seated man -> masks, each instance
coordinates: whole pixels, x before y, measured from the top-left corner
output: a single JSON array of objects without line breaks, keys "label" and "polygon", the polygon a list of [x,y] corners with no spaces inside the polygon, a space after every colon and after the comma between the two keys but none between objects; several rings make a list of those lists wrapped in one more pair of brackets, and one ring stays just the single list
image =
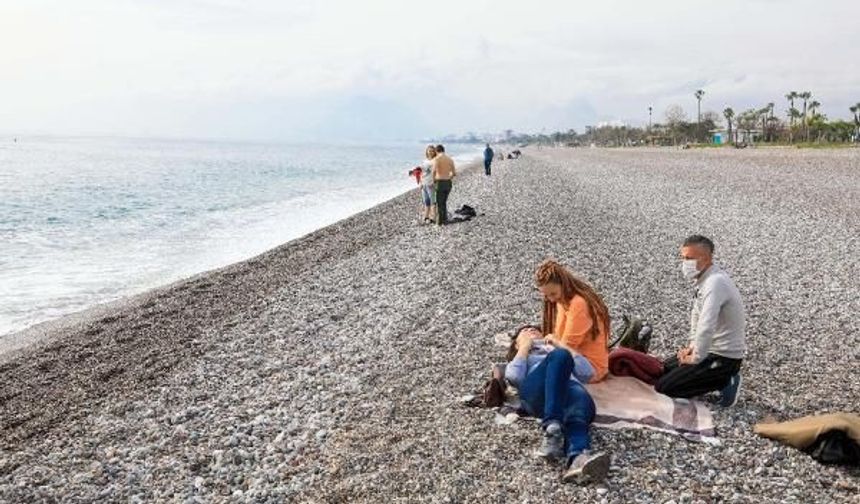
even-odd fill
[{"label": "seated man", "polygon": [[740,293],[729,276],[713,262],[714,243],[709,239],[699,235],[692,235],[685,240],[681,249],[682,271],[685,277],[694,284],[695,290],[692,306],[690,344],[679,350],[676,355],[664,362],[665,373],[655,384],[655,390],[671,397],[687,398],[721,390],[720,405],[726,407],[734,405],[739,394],[741,382],[739,371],[745,351],[745,313]]}]

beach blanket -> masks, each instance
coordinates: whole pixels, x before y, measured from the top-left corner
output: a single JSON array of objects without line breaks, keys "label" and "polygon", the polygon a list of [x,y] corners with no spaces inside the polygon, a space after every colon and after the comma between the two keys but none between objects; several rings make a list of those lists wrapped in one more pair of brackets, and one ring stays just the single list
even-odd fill
[{"label": "beach blanket", "polygon": [[664,367],[661,361],[655,357],[650,355],[627,348],[615,348],[609,355],[609,359],[608,366],[611,373],[616,376],[631,376],[639,379],[649,384],[653,385],[663,373]]},{"label": "beach blanket", "polygon": [[688,440],[716,445],[720,444],[716,436],[712,413],[706,404],[699,401],[673,398],[657,393],[652,386],[632,377],[610,375],[599,383],[585,385],[594,401],[596,408],[595,426],[613,429],[648,429],[684,437]]},{"label": "beach blanket", "polygon": [[[610,429],[647,429],[680,436],[688,440],[716,445],[721,444],[716,436],[712,413],[704,402],[682,399],[674,399],[656,392],[651,385],[630,376],[615,376],[611,373],[602,382],[585,385],[596,405],[596,417],[592,425]],[[505,405],[497,410],[496,423],[501,425],[513,423],[519,418],[515,412],[520,410],[518,398],[514,395],[509,395]],[[506,348],[510,344],[511,336],[505,333],[499,333],[494,336],[495,345]],[[515,394],[509,386],[508,394]]]}]

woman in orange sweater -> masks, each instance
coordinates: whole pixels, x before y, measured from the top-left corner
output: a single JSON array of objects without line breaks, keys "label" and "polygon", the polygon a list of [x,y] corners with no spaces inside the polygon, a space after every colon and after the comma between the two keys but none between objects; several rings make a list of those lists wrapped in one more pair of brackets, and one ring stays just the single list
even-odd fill
[{"label": "woman in orange sweater", "polygon": [[608,340],[610,320],[608,310],[602,299],[590,285],[575,276],[555,260],[547,260],[540,265],[535,274],[535,280],[538,288],[544,297],[543,324],[542,328],[547,342],[566,349],[574,355],[581,355],[586,358],[593,368],[593,377],[588,381],[592,383],[602,380],[608,372]]},{"label": "woman in orange sweater", "polygon": [[[516,354],[506,368],[506,377],[517,387],[522,405],[529,414],[542,419],[543,439],[537,454],[548,459],[567,459],[563,481],[587,482],[602,479],[608,471],[609,457],[604,453],[592,453],[589,427],[595,415],[595,404],[582,384],[599,381],[606,376],[608,369],[607,337],[609,332],[609,314],[604,302],[588,284],[578,279],[557,262],[549,260],[540,265],[535,274],[536,283],[544,298],[543,331],[523,331],[517,335]],[[534,339],[543,332],[544,341],[554,347],[544,358],[529,360]]]}]

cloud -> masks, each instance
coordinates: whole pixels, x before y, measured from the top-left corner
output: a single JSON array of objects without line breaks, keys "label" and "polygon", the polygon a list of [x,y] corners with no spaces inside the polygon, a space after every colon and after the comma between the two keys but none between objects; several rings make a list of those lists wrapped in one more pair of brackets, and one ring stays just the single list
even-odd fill
[{"label": "cloud", "polygon": [[432,135],[450,132],[581,127],[591,122],[617,120],[646,123],[649,104],[660,112],[673,103],[694,110],[693,90],[705,88],[704,109],[720,110],[729,104],[737,110],[777,101],[790,89],[812,89],[829,115],[847,117],[847,105],[860,100],[860,66],[853,54],[855,25],[860,9],[858,2],[820,0],[813,8],[798,0],[784,2],[727,0],[719,3],[672,1],[653,2],[613,1],[586,4],[560,1],[526,4],[511,1],[437,2],[431,5],[379,0],[361,2],[261,1],[250,4],[233,0],[60,2],[56,0],[10,4],[0,18],[0,115],[0,130],[171,136],[304,139],[314,135]]}]

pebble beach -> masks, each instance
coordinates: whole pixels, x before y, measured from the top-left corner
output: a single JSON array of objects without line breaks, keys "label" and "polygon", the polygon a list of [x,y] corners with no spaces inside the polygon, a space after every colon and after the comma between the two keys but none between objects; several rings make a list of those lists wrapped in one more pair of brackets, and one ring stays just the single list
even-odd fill
[{"label": "pebble beach", "polygon": [[[529,149],[518,159],[495,161],[491,178],[476,166],[464,170],[455,180],[448,208],[471,204],[480,214],[470,221],[441,227],[418,225],[419,194],[415,190],[251,259],[130,298],[117,305],[28,331],[35,343],[0,357],[0,502],[532,502],[679,503],[708,502],[860,502],[860,472],[820,465],[806,454],[753,434],[753,425],[766,419],[786,420],[815,413],[860,411],[860,149]],[[605,299],[617,330],[623,314],[637,315],[654,324],[653,354],[668,355],[687,341],[691,290],[679,272],[679,244],[693,232],[711,237],[717,245],[716,260],[733,277],[746,303],[748,353],[743,365],[744,389],[736,407],[714,410],[719,447],[655,432],[594,430],[593,445],[613,457],[608,479],[584,488],[561,483],[561,469],[530,455],[541,435],[536,424],[523,418],[512,425],[497,425],[493,411],[463,407],[459,398],[478,389],[505,352],[493,344],[493,335],[539,319],[540,300],[531,278],[536,265],[549,256],[562,262],[593,284]]]}]

